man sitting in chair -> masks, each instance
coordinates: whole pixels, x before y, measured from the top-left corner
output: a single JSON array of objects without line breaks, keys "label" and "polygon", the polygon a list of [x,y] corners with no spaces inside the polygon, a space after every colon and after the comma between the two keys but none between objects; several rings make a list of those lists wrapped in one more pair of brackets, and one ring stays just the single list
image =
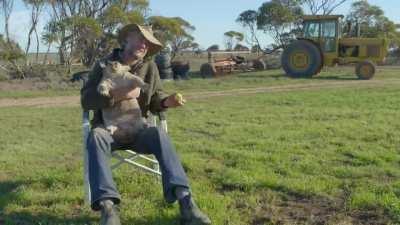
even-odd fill
[{"label": "man sitting in chair", "polygon": [[101,225],[120,225],[119,214],[116,205],[120,204],[120,197],[113,179],[109,163],[110,155],[113,150],[130,148],[140,154],[154,154],[160,164],[164,197],[168,203],[179,202],[181,218],[181,223],[185,225],[192,225],[211,224],[210,220],[196,205],[191,195],[188,180],[180,161],[168,135],[161,129],[154,127],[143,127],[132,139],[132,143],[123,145],[115,141],[109,131],[104,128],[102,117],[102,109],[111,107],[121,101],[129,99],[137,98],[143,116],[148,115],[149,111],[156,114],[167,109],[184,105],[173,95],[168,96],[163,93],[156,64],[149,58],[160,50],[163,46],[153,35],[151,28],[134,24],[130,24],[123,27],[118,34],[118,39],[121,49],[116,49],[102,61],[117,61],[124,65],[129,65],[132,73],[140,77],[148,84],[148,88],[140,90],[140,88],[123,88],[110,91],[110,96],[101,95],[98,91],[97,87],[102,77],[102,67],[98,61],[90,73],[88,81],[81,91],[81,105],[86,110],[94,110],[92,129],[87,140],[89,179],[91,198],[91,208],[96,211],[101,211]]}]

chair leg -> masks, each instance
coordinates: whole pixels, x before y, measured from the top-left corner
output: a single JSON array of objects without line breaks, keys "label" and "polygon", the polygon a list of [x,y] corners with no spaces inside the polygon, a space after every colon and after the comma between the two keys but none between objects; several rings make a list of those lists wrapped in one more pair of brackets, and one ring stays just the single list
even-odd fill
[{"label": "chair leg", "polygon": [[[160,172],[158,161],[150,158],[146,156],[138,154],[130,150],[126,150],[128,153],[133,155],[133,156],[129,158],[125,158],[125,157],[118,154],[116,153],[112,156],[120,161],[111,167],[114,169],[120,166],[121,164],[126,163],[133,166],[143,170],[147,172],[150,172],[151,174],[161,176],[161,170]],[[134,160],[138,158],[141,158],[153,164],[153,167],[149,167],[135,161]]]}]

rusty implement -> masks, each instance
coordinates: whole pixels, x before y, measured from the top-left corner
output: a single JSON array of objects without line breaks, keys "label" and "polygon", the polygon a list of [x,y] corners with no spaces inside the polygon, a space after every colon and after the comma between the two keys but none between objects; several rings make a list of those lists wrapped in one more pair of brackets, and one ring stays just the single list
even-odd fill
[{"label": "rusty implement", "polygon": [[[212,77],[217,77],[238,72],[247,72],[255,70],[262,70],[266,68],[265,63],[260,59],[253,60],[249,62],[243,57],[238,54],[248,54],[251,52],[245,51],[246,52],[240,51],[235,52],[208,52],[208,63],[201,64],[200,73],[203,78]],[[216,58],[215,55],[221,55],[224,54],[229,54],[229,57],[220,58]],[[237,54],[236,56],[233,54]]]}]

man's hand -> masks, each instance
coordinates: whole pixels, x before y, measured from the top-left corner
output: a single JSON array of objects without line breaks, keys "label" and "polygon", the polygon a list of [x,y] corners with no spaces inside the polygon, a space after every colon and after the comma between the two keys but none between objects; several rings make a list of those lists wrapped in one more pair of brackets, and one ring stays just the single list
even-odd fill
[{"label": "man's hand", "polygon": [[186,101],[187,100],[183,99],[182,95],[178,93],[176,93],[169,96],[164,100],[163,105],[165,107],[172,108],[184,105]]},{"label": "man's hand", "polygon": [[119,102],[119,101],[131,99],[136,98],[140,95],[140,91],[141,89],[137,87],[138,88],[131,89],[133,88],[121,88],[113,90],[110,91],[111,96],[113,97],[115,102]]}]

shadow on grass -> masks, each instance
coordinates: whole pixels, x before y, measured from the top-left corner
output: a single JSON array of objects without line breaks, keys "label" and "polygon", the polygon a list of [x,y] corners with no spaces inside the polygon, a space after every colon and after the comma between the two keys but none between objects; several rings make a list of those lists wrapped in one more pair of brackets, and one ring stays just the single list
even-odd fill
[{"label": "shadow on grass", "polygon": [[191,78],[200,78],[205,79],[201,76],[200,71],[189,71],[188,73],[188,77]]},{"label": "shadow on grass", "polygon": [[263,74],[248,73],[246,74],[242,74],[235,76],[238,78],[251,78],[268,79],[274,78],[276,79],[280,78],[284,78],[287,76],[284,74],[279,74],[271,75],[267,74],[269,75]]},{"label": "shadow on grass", "polygon": [[164,215],[160,215],[158,216],[145,216],[141,218],[128,219],[124,224],[132,224],[151,225],[176,225],[180,224],[178,216]]},{"label": "shadow on grass", "polygon": [[356,77],[350,77],[350,75],[344,75],[318,76],[318,75],[311,77],[291,77],[286,74],[279,74],[271,75],[265,76],[267,75],[252,74],[248,74],[250,75],[240,75],[237,77],[250,78],[276,78],[274,79],[283,78],[287,78],[299,80],[360,80]]},{"label": "shadow on grass", "polygon": [[[40,207],[36,208],[34,212],[20,210],[15,212],[5,213],[6,205],[13,204],[24,204],[24,202],[29,202],[23,196],[22,190],[27,186],[33,183],[30,181],[0,181],[0,225],[30,225],[34,224],[47,225],[55,225],[53,224],[62,225],[88,225],[95,224],[99,220],[88,215],[83,215],[77,210],[71,209],[71,213],[72,217],[68,218],[62,215],[53,215],[48,213],[44,213],[40,211]],[[42,206],[47,210],[52,206],[50,205],[48,206]]]},{"label": "shadow on grass", "polygon": [[[82,211],[81,207],[73,208],[75,207],[70,207],[70,211],[68,215],[64,215],[56,210],[51,209],[52,205],[39,205],[33,209],[26,210],[22,209],[9,212],[5,212],[8,205],[10,204],[17,205],[24,204],[24,202],[30,202],[23,195],[23,190],[28,186],[32,185],[33,181],[0,181],[0,225],[97,225],[100,220],[100,213],[89,213],[86,211]],[[160,213],[159,215],[152,215],[136,218],[126,218],[128,219],[121,218],[123,224],[134,224],[157,225],[174,225],[179,224],[179,217],[172,215],[165,215]],[[160,204],[159,207],[164,207],[164,204]]]},{"label": "shadow on grass", "polygon": [[252,224],[259,224],[260,221],[268,222],[269,221],[273,221],[277,224],[347,224],[346,222],[352,221],[352,224],[361,224],[365,225],[376,224],[388,224],[391,220],[385,210],[379,207],[367,209],[358,209],[350,210],[347,205],[350,198],[349,190],[343,188],[343,193],[339,196],[331,197],[309,193],[305,193],[301,191],[292,190],[284,186],[278,185],[265,185],[265,187],[277,193],[280,197],[270,207],[267,201],[266,206],[256,210]]},{"label": "shadow on grass", "polygon": [[0,184],[0,194],[1,192],[0,199],[0,213],[3,212],[8,202],[15,201],[20,198],[17,192],[18,188],[22,185],[27,184],[26,182],[16,181],[17,182],[11,181],[1,181]]},{"label": "shadow on grass", "polygon": [[358,78],[354,77],[348,77],[347,75],[343,76],[342,75],[326,76],[318,76],[318,75],[311,77],[291,77],[285,74],[286,75],[281,75],[287,78],[289,78],[299,80],[359,80]]},{"label": "shadow on grass", "polygon": [[325,224],[346,224],[345,221],[352,221],[356,224],[388,224],[391,220],[390,216],[382,207],[368,208],[363,208],[350,210],[347,205],[350,200],[352,190],[345,187],[342,188],[343,193],[337,196],[326,196],[306,191],[298,190],[280,184],[267,182],[253,183],[242,183],[238,182],[232,183],[222,181],[215,181],[219,183],[217,190],[222,194],[249,193],[264,193],[259,196],[259,201],[257,205],[248,205],[245,199],[239,198],[235,198],[235,204],[237,208],[245,207],[247,206],[254,211],[250,225],[269,224],[310,224],[314,225]]},{"label": "shadow on grass", "polygon": [[359,79],[351,77],[335,76],[324,76],[304,77],[291,77],[285,74],[264,75],[260,74],[243,74],[236,77],[241,78],[257,78],[272,79],[270,78],[279,79],[286,78],[290,79],[299,80],[357,80]]},{"label": "shadow on grass", "polygon": [[336,76],[316,76],[311,79],[322,80],[360,80],[356,77],[352,77]]},{"label": "shadow on grass", "polygon": [[51,215],[47,213],[41,213],[21,212],[16,212],[5,215],[5,218],[1,221],[0,219],[0,224],[9,225],[97,225],[99,222],[99,218],[94,218],[92,217],[79,215],[75,217],[71,218],[67,218],[61,215],[59,216]]}]

